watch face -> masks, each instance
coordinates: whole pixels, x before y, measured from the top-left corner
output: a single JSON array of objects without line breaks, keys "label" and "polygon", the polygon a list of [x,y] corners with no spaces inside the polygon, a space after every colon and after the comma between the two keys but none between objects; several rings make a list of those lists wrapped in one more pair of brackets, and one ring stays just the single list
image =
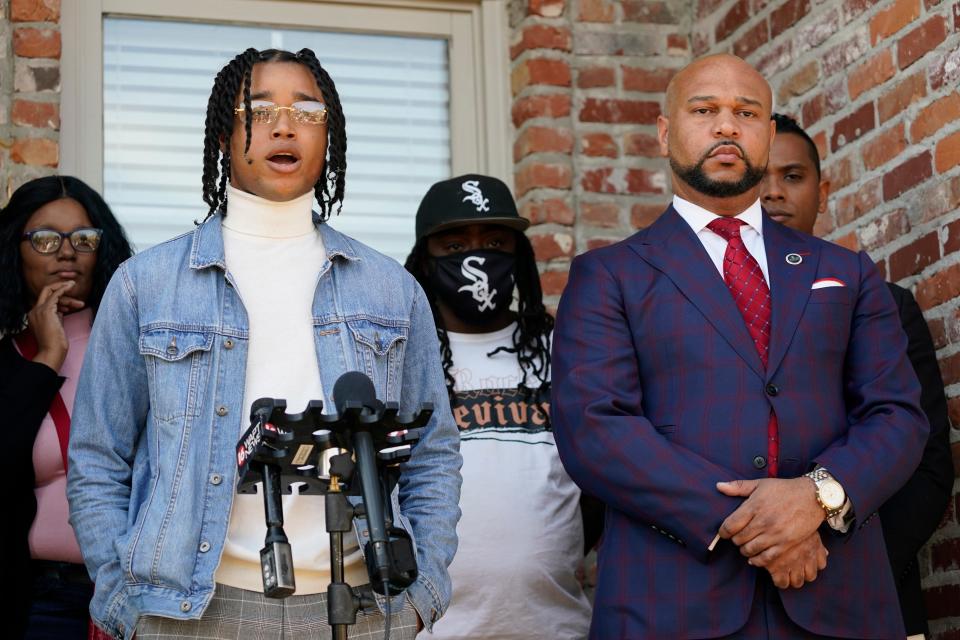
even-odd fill
[{"label": "watch face", "polygon": [[830,510],[839,509],[843,506],[845,499],[845,494],[840,484],[834,480],[827,480],[821,483],[819,490],[819,497],[824,506]]}]

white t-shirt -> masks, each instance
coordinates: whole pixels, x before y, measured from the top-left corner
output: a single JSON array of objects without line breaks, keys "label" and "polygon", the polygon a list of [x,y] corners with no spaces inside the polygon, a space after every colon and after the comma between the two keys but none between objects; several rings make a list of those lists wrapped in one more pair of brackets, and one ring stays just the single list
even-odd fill
[{"label": "white t-shirt", "polygon": [[[461,519],[458,526],[459,546],[450,569],[454,592],[449,610],[433,629],[436,639],[582,639],[587,637],[592,609],[574,574],[583,557],[583,528],[579,504],[580,492],[561,465],[552,433],[531,401],[526,401],[517,387],[523,376],[515,353],[487,354],[502,346],[511,347],[515,323],[502,330],[486,334],[449,333],[457,398],[454,416],[460,429],[462,462]],[[525,384],[533,389],[540,384],[531,371]],[[549,412],[549,398],[543,398],[545,407]]]}]

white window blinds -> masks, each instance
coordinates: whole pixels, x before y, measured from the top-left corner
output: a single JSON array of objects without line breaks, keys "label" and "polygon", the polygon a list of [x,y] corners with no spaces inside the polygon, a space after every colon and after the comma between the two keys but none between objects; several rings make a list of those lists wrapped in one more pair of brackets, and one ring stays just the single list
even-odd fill
[{"label": "white window blinds", "polygon": [[206,105],[216,72],[231,58],[246,48],[313,49],[336,83],[346,117],[348,141],[346,195],[342,214],[331,219],[332,226],[402,261],[414,243],[414,214],[421,198],[432,183],[450,176],[449,71],[446,39],[321,32],[261,27],[128,19],[107,17],[104,22],[104,195],[139,250],[191,229],[194,221],[204,219],[207,208],[201,197],[202,151]]}]

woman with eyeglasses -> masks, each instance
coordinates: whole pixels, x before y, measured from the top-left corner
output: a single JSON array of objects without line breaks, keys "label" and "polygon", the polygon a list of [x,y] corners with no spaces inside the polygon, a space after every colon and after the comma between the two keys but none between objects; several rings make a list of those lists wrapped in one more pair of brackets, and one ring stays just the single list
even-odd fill
[{"label": "woman with eyeglasses", "polygon": [[131,256],[131,248],[121,227],[102,198],[84,182],[66,175],[35,179],[17,189],[0,215],[0,406],[3,411],[7,487],[14,506],[11,519],[4,526],[12,546],[5,548],[5,571],[14,600],[6,609],[12,617],[12,637],[41,638],[87,638],[88,603],[93,592],[68,515],[65,491],[67,448],[74,394],[93,318],[110,277],[122,261]]}]

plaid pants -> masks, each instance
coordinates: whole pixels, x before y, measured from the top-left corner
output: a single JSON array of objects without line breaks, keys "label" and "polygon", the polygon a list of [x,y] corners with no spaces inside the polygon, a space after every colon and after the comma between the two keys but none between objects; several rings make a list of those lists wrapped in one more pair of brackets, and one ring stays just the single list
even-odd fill
[{"label": "plaid pants", "polygon": [[[213,599],[200,620],[182,620],[151,616],[142,617],[137,624],[136,640],[285,640],[314,639],[323,640],[332,638],[331,628],[327,623],[326,593],[294,596],[282,599],[269,599],[260,593],[217,584]],[[357,624],[348,627],[348,637],[352,640],[379,640],[383,638],[384,616],[379,610],[361,611],[357,615]],[[408,601],[401,610],[391,612],[390,640],[412,640],[417,634],[417,615]]]}]

